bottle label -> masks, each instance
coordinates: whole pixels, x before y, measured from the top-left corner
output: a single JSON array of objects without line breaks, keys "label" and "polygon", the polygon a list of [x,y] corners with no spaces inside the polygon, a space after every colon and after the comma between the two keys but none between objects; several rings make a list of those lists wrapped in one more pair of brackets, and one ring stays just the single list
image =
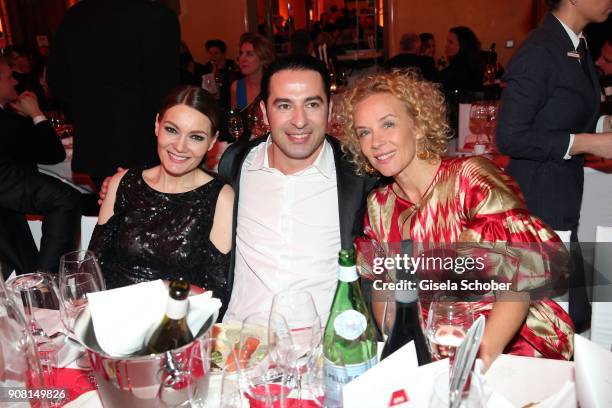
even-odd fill
[{"label": "bottle label", "polygon": [[345,384],[347,384],[372,367],[376,364],[378,358],[374,357],[369,361],[359,364],[352,364],[344,366],[335,364],[331,361],[325,358],[325,407],[342,407],[342,389]]},{"label": "bottle label", "polygon": [[356,266],[352,265],[354,266],[339,266],[338,275],[338,280],[342,281],[343,282],[353,282],[357,280],[358,278],[357,269],[356,271]]},{"label": "bottle label", "polygon": [[173,299],[169,296],[166,310],[166,314],[170,319],[177,320],[184,318],[187,312],[188,306],[188,299],[183,300],[179,300]]},{"label": "bottle label", "polygon": [[337,315],[333,323],[335,332],[340,336],[348,340],[355,340],[364,333],[367,328],[367,319],[363,314],[355,310],[351,309],[352,310],[347,310]]}]

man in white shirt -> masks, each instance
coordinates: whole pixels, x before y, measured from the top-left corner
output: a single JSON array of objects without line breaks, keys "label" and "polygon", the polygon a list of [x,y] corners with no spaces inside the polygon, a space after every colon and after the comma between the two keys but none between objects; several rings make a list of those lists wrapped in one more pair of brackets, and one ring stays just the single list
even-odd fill
[{"label": "man in white shirt", "polygon": [[341,248],[351,247],[354,237],[360,234],[366,195],[375,183],[374,179],[356,175],[352,166],[344,159],[338,142],[325,134],[331,110],[329,75],[324,65],[317,59],[307,56],[295,56],[277,60],[269,66],[262,80],[261,91],[262,99],[261,106],[272,133],[245,144],[236,144],[227,149],[219,165],[219,174],[231,182],[236,192],[234,236],[235,244],[229,281],[233,283],[232,294],[225,321],[242,320],[251,313],[269,310],[274,294],[287,289],[307,290],[312,294],[319,314],[323,316],[328,313],[336,286],[337,254]]}]

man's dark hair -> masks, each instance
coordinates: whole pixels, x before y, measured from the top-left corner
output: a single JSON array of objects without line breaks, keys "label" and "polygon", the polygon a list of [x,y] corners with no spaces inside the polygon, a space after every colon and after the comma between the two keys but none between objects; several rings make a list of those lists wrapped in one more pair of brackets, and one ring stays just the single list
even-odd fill
[{"label": "man's dark hair", "polygon": [[318,73],[321,77],[325,93],[328,103],[330,99],[330,90],[331,80],[326,66],[319,60],[311,56],[306,55],[294,56],[288,56],[279,58],[270,64],[264,72],[261,82],[261,95],[262,99],[266,105],[269,95],[269,89],[271,78],[273,75],[279,72],[288,70],[305,71],[313,71]]},{"label": "man's dark hair", "polygon": [[545,1],[548,7],[552,10],[557,10],[560,5],[562,1],[563,0],[547,0]]},{"label": "man's dark hair", "polygon": [[210,48],[216,47],[219,48],[222,53],[225,53],[227,49],[225,42],[219,39],[213,39],[205,42],[205,49],[210,52]]}]

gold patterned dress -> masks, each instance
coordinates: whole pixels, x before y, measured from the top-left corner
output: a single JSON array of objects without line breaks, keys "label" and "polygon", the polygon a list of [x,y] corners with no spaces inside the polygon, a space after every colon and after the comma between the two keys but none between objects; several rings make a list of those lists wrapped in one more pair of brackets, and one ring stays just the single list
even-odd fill
[{"label": "gold patterned dress", "polygon": [[[365,237],[357,239],[358,268],[362,277],[374,280],[382,277],[373,270],[373,258],[382,249],[387,257],[394,243],[410,240],[424,250],[446,244],[458,246],[470,244],[479,251],[489,248],[493,253],[502,245],[507,256],[504,262],[496,262],[494,255],[484,273],[494,275],[495,281],[511,283],[513,291],[528,292],[532,295],[528,314],[521,328],[505,349],[503,353],[557,359],[570,359],[573,353],[572,337],[574,328],[571,318],[559,305],[546,296],[551,293],[541,289],[553,286],[566,278],[568,273],[567,252],[554,232],[545,224],[527,211],[524,199],[516,183],[506,174],[486,158],[475,157],[460,159],[443,159],[430,186],[418,205],[398,196],[399,187],[394,183],[370,192],[364,226]],[[470,304],[476,316],[490,313],[496,295],[491,291]],[[427,321],[429,303],[419,294],[423,323]],[[424,280],[423,272],[418,272],[417,277]],[[514,264],[506,259],[515,259]],[[386,280],[394,280],[386,275]]]}]

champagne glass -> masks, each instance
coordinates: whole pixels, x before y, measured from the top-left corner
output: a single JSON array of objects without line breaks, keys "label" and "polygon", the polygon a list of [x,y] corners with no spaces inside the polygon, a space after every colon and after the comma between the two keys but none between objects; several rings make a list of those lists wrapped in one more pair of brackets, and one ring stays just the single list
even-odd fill
[{"label": "champagne glass", "polygon": [[469,302],[462,302],[455,298],[441,296],[434,299],[430,306],[427,325],[427,338],[429,343],[432,360],[437,361],[444,358],[450,358],[451,365],[456,351],[474,321],[473,316],[473,312]]},{"label": "champagne glass", "polygon": [[[270,407],[274,406],[279,403],[283,406],[291,390],[289,383],[289,378],[285,363],[291,355],[292,343],[290,334],[287,324],[282,316],[276,313],[259,312],[250,315],[244,319],[241,329],[237,360],[240,378],[241,388],[254,403]],[[225,369],[231,369],[232,365],[229,361]]]},{"label": "champagne glass", "polygon": [[227,113],[227,119],[228,131],[237,141],[244,132],[244,126],[240,114],[240,112],[236,110],[230,109]]}]

